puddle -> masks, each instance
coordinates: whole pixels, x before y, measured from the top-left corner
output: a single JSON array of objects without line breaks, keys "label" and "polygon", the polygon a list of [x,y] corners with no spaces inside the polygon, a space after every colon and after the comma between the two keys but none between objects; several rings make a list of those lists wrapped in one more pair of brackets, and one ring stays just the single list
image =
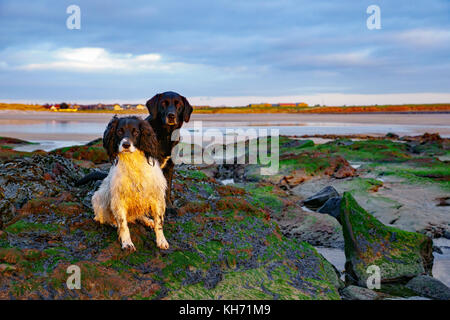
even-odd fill
[{"label": "puddle", "polygon": [[55,149],[72,146],[79,145],[83,145],[89,142],[90,141],[77,141],[55,140],[43,140],[35,141],[31,140],[30,142],[32,142],[36,144],[32,144],[22,145],[14,148],[14,150],[18,151],[31,152],[38,150],[43,150],[47,152]]}]

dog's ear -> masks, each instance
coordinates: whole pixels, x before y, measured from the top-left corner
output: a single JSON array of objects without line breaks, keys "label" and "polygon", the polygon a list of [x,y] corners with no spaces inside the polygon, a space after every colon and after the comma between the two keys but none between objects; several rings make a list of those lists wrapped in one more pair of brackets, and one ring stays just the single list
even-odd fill
[{"label": "dog's ear", "polygon": [[193,108],[188,101],[184,96],[181,96],[181,98],[183,102],[184,106],[183,115],[183,121],[185,122],[189,122],[191,114],[193,110]]},{"label": "dog's ear", "polygon": [[158,141],[154,132],[152,128],[148,122],[144,120],[140,120],[139,126],[140,132],[139,141],[137,146],[139,150],[143,151],[147,159],[151,157],[155,159],[159,159],[159,148]]},{"label": "dog's ear", "polygon": [[146,120],[148,121],[155,120],[157,117],[159,106],[160,96],[161,98],[162,94],[157,94],[154,96],[146,102],[146,106],[148,110],[150,115]]},{"label": "dog's ear", "polygon": [[113,161],[116,157],[118,153],[118,149],[116,135],[116,131],[119,121],[119,119],[116,114],[110,121],[108,124],[103,136],[103,146],[105,149],[111,161]]}]

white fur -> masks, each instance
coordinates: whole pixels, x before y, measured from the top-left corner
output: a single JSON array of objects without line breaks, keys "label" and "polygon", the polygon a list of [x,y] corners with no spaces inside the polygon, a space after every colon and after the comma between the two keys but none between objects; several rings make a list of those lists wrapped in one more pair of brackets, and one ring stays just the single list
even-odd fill
[{"label": "white fur", "polygon": [[[108,175],[103,181],[100,187],[93,195],[92,202],[95,214],[95,220],[101,223],[108,223],[118,227],[119,240],[121,241],[122,248],[127,249],[135,250],[134,244],[131,240],[127,223],[136,221],[137,220],[143,222],[146,226],[153,227],[155,231],[157,246],[162,249],[168,249],[169,246],[163,234],[163,225],[165,209],[165,193],[167,185],[166,180],[156,159],[146,159],[144,153],[131,144],[129,151],[123,150],[121,141],[119,148],[119,153],[116,164],[112,166]],[[150,212],[153,220],[147,217]]]}]

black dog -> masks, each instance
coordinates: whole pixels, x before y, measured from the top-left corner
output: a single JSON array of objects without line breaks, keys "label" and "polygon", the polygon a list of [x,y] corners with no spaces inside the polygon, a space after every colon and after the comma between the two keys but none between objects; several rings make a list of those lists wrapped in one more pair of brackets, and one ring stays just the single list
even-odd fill
[{"label": "black dog", "polygon": [[176,129],[180,129],[184,122],[189,122],[193,109],[187,99],[177,93],[168,91],[154,96],[154,97],[147,101],[146,105],[150,115],[146,119],[151,125],[157,136],[161,149],[161,153],[164,158],[161,163],[161,167],[166,178],[167,182],[167,186],[166,201],[168,209],[172,209],[171,189],[174,164],[171,158],[172,149],[179,143],[179,139],[172,140],[172,134]]},{"label": "black dog", "polygon": [[[177,93],[168,91],[156,95],[147,101],[146,105],[150,114],[145,120],[149,122],[156,134],[160,147],[160,153],[162,158],[160,164],[167,182],[166,200],[168,209],[172,211],[171,189],[174,164],[171,158],[172,149],[179,143],[179,140],[172,141],[172,135],[175,130],[181,128],[184,122],[189,122],[193,109],[187,99]],[[93,180],[103,180],[108,174],[96,171],[79,180],[76,184],[78,186]]]}]

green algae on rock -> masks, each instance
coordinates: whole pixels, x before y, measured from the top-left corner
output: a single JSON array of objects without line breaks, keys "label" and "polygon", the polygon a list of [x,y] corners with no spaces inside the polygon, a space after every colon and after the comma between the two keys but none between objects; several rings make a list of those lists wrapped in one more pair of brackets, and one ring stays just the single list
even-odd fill
[{"label": "green algae on rock", "polygon": [[[116,230],[112,227],[98,225],[94,222],[90,199],[99,183],[92,182],[80,188],[74,186],[74,182],[91,169],[83,169],[73,164],[73,160],[51,154],[1,163],[0,178],[4,179],[6,195],[1,200],[15,209],[2,228],[0,239],[0,299],[180,299],[339,299],[340,282],[334,268],[314,248],[306,243],[282,236],[278,224],[269,217],[281,209],[271,206],[273,199],[266,196],[276,192],[264,185],[257,185],[247,190],[233,186],[224,186],[191,166],[185,166],[174,175],[174,193],[179,210],[177,215],[167,215],[164,230],[171,246],[169,250],[161,251],[156,247],[152,230],[138,224],[130,224],[130,231],[138,252],[128,253],[122,251],[117,241]],[[67,290],[67,267],[73,264],[80,266],[82,274],[81,290]],[[17,190],[22,190],[23,197],[17,198]]]},{"label": "green algae on rock", "polygon": [[356,283],[360,286],[367,287],[367,280],[372,275],[368,271],[369,266],[375,265],[380,268],[381,282],[387,283],[407,280],[422,274],[431,274],[433,262],[432,245],[432,239],[422,234],[404,231],[393,227],[386,226],[364,210],[356,201],[349,192],[344,192],[341,204],[340,220],[342,224],[345,243],[346,267],[346,281],[352,283]]}]

